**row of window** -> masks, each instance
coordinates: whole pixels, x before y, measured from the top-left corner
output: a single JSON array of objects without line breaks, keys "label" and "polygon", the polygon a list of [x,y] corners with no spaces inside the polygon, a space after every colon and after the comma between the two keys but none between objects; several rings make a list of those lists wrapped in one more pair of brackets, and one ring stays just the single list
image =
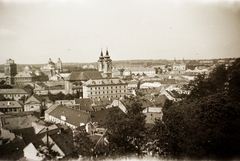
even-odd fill
[{"label": "row of window", "polygon": [[[91,87],[90,90],[94,90],[107,89],[114,89],[114,87],[113,86],[109,87],[108,86],[106,87]],[[118,88],[120,89],[123,88],[124,89],[128,87],[125,86],[115,86],[115,89],[119,89]]]},{"label": "row of window", "polygon": [[1,108],[0,111],[3,112],[15,112],[20,111],[21,113],[22,109],[12,108]]},{"label": "row of window", "polygon": [[17,80],[31,80],[33,78],[26,78],[23,77],[19,78],[14,78]]},{"label": "row of window", "polygon": [[125,95],[116,95],[106,96],[102,95],[104,96],[91,96],[91,98],[119,98]]},{"label": "row of window", "polygon": [[14,96],[15,97],[20,97],[24,95],[16,95],[18,94],[13,95],[9,94],[10,95],[7,94],[3,96],[8,97],[9,96],[10,97]]},{"label": "row of window", "polygon": [[[112,91],[104,91],[100,92],[101,91],[97,92],[90,92],[92,96],[92,94],[98,95],[96,94],[102,94],[115,93]],[[121,90],[119,91],[114,92],[117,93],[122,93],[122,92],[126,93],[126,90]]]}]

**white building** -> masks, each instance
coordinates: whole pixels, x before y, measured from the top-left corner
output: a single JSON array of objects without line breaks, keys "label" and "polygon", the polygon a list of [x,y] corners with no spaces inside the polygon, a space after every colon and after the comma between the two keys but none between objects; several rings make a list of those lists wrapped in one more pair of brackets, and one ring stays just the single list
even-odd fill
[{"label": "white building", "polygon": [[86,82],[82,85],[83,87],[83,98],[118,98],[122,97],[128,93],[127,90],[127,86],[128,84],[124,81],[118,78],[108,78],[104,79],[91,79]]}]

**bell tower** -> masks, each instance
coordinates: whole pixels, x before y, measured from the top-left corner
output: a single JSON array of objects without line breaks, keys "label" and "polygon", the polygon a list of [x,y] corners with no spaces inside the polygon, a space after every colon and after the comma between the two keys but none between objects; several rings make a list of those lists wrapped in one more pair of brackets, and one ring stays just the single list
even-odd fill
[{"label": "bell tower", "polygon": [[98,62],[98,70],[99,72],[103,72],[103,63],[104,59],[102,49],[100,55]]},{"label": "bell tower", "polygon": [[106,51],[106,55],[104,56],[103,67],[103,77],[106,78],[111,78],[112,76],[112,60],[111,60],[109,55],[108,48]]}]

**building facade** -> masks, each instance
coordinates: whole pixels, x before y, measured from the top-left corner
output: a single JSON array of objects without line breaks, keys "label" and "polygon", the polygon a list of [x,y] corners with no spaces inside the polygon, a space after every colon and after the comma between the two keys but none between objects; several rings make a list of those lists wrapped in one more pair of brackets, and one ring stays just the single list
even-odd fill
[{"label": "building facade", "polygon": [[0,89],[0,94],[2,94],[6,99],[10,99],[15,100],[17,101],[23,97],[25,97],[25,98],[29,96],[29,93],[26,91],[22,89]]},{"label": "building facade", "polygon": [[184,74],[186,70],[186,63],[185,65],[184,60],[180,62],[178,62],[175,60],[172,66],[172,70],[173,74],[178,74],[176,75],[180,74]]},{"label": "building facade", "polygon": [[83,84],[83,98],[93,98],[91,99],[100,98],[114,98],[114,99],[122,97],[128,94],[127,87],[128,84],[124,81],[118,78],[105,78],[101,79],[92,79],[84,83]]}]

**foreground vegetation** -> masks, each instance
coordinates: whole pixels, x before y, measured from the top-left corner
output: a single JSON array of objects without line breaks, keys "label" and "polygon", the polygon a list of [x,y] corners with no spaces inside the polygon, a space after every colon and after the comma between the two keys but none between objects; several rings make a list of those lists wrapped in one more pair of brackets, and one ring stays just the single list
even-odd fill
[{"label": "foreground vegetation", "polygon": [[[200,75],[193,81],[191,81],[187,87],[192,90],[191,94],[185,97],[182,101],[174,103],[170,101],[166,102],[163,109],[163,120],[156,120],[155,126],[150,129],[145,126],[144,116],[141,112],[141,104],[139,104],[138,98],[129,98],[131,103],[128,107],[128,113],[126,114],[114,108],[109,114],[107,124],[108,131],[106,135],[108,142],[97,146],[84,146],[86,149],[76,149],[76,153],[86,157],[93,157],[98,159],[111,158],[116,158],[120,156],[134,156],[140,158],[147,154],[158,158],[173,159],[236,159],[240,158],[240,59],[237,59],[233,65],[228,67],[221,65],[216,68],[208,77],[205,75]],[[95,145],[86,137],[81,137],[80,141],[87,145]]]}]

